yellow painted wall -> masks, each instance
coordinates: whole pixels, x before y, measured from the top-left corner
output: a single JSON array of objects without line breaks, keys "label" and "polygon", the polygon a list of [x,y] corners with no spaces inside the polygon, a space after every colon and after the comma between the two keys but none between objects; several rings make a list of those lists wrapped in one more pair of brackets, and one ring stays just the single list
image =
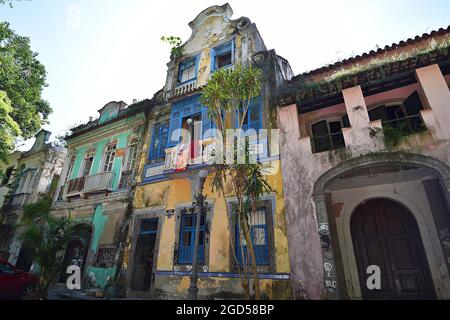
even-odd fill
[{"label": "yellow painted wall", "polygon": [[[211,230],[209,242],[210,247],[209,252],[209,262],[208,266],[210,272],[230,272],[230,246],[229,237],[230,233],[226,201],[222,196],[212,191],[211,186],[211,175],[205,182],[204,193],[207,197],[209,204],[214,203],[214,209],[213,218],[211,222]],[[134,208],[140,209],[145,208],[163,207],[167,210],[174,209],[181,204],[188,204],[192,202],[191,182],[187,179],[178,179],[149,184],[137,187],[134,199]],[[286,231],[283,193],[282,192],[282,186],[281,173],[279,169],[276,173],[267,176],[267,181],[272,188],[276,198],[274,228],[274,238],[276,254],[276,272],[281,273],[289,273],[290,271],[288,252],[288,245]],[[165,216],[160,233],[160,243],[157,269],[167,271],[173,269],[173,257],[174,245],[176,237],[176,217],[167,218]],[[226,197],[231,197],[233,194],[227,193]],[[226,188],[226,191],[231,191],[231,188]],[[274,162],[279,165],[279,160]]]}]

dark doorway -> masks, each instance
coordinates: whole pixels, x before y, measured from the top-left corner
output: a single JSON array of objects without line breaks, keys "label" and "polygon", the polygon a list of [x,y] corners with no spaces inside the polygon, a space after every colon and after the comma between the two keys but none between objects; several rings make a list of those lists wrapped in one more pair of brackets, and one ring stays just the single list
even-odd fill
[{"label": "dark doorway", "polygon": [[[435,295],[422,241],[416,221],[410,212],[401,205],[393,201],[385,199],[376,199],[367,201],[358,207],[353,214],[351,221],[351,230],[363,298],[368,299],[434,299]],[[369,276],[366,272],[369,265],[378,265],[381,270],[381,290],[368,290],[366,282]]]},{"label": "dark doorway", "polygon": [[85,266],[91,238],[92,230],[89,226],[85,225],[80,225],[68,245],[64,258],[61,271],[60,280],[61,283],[66,283],[69,274],[66,273],[67,267],[71,265],[77,265],[81,270],[81,276],[83,276]]},{"label": "dark doorway", "polygon": [[19,254],[18,259],[16,264],[16,268],[21,270],[24,271],[29,272],[33,263],[33,255],[34,249],[29,246],[25,244],[22,244]]},{"label": "dark doorway", "polygon": [[141,291],[148,291],[151,287],[155,253],[155,249],[158,227],[158,218],[150,219],[141,220],[139,229],[140,231],[137,239],[134,260],[132,290]]}]

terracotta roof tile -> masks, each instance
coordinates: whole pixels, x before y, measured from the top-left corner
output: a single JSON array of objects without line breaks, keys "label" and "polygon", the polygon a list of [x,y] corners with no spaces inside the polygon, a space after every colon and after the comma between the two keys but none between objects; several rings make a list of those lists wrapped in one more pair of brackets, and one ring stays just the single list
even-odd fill
[{"label": "terracotta roof tile", "polygon": [[372,50],[368,53],[364,53],[360,55],[339,61],[335,63],[321,67],[317,69],[306,72],[298,75],[293,78],[294,81],[299,77],[311,76],[330,71],[349,64],[358,62],[364,59],[375,57],[377,55],[401,48],[402,47],[426,40],[436,36],[442,35],[450,33],[450,25],[446,28],[441,28],[438,30],[431,31],[430,33],[425,33],[420,36],[418,35],[413,39],[409,38],[405,41],[401,41],[398,43],[394,43],[390,45],[386,45],[384,48],[380,48],[377,50]]}]

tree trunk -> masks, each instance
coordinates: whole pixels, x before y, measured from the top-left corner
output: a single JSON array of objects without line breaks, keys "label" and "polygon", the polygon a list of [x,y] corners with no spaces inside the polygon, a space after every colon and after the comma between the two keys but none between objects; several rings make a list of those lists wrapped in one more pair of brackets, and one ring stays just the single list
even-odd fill
[{"label": "tree trunk", "polygon": [[258,271],[257,269],[256,258],[253,245],[251,238],[250,231],[247,224],[245,222],[245,218],[241,217],[241,227],[243,231],[247,244],[247,249],[250,254],[252,262],[252,270],[254,277],[255,296],[255,300],[260,300],[260,296],[259,277]]}]

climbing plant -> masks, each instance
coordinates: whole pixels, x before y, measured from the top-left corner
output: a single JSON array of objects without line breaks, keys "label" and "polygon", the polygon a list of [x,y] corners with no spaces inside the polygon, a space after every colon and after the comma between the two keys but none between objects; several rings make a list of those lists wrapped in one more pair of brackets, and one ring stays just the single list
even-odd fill
[{"label": "climbing plant", "polygon": [[175,59],[179,58],[182,54],[182,50],[180,46],[181,46],[182,42],[181,38],[176,36],[162,36],[160,40],[170,45],[171,47],[171,52],[170,50],[171,55],[171,59]]},{"label": "climbing plant", "polygon": [[[235,226],[239,226],[240,232],[236,234],[238,249],[229,237],[235,264],[241,277],[241,284],[246,298],[250,300],[250,280],[248,275],[253,273],[255,299],[260,300],[260,292],[259,277],[254,247],[253,243],[251,226],[249,222],[251,215],[256,213],[262,194],[272,191],[265,177],[260,163],[251,163],[249,143],[245,142],[245,161],[238,161],[241,137],[241,133],[251,100],[259,95],[261,90],[260,78],[261,74],[260,70],[250,67],[244,68],[238,64],[233,70],[227,69],[220,69],[213,74],[211,79],[202,90],[201,103],[208,107],[208,115],[215,124],[217,129],[224,135],[226,129],[233,129],[225,119],[227,114],[235,113],[238,119],[237,136],[233,137],[233,141],[227,141],[234,145],[232,157],[233,161],[217,161],[214,166],[215,172],[211,184],[213,189],[225,196],[225,184],[230,183],[237,201],[231,208],[227,208],[228,212],[230,230],[233,230]],[[240,252],[242,259],[237,259],[238,252]],[[247,248],[246,253],[243,247],[245,242]]]}]

